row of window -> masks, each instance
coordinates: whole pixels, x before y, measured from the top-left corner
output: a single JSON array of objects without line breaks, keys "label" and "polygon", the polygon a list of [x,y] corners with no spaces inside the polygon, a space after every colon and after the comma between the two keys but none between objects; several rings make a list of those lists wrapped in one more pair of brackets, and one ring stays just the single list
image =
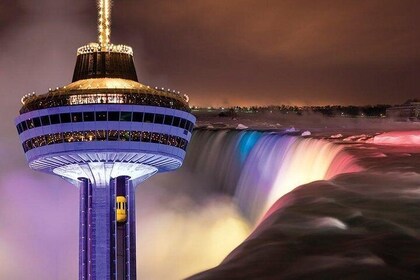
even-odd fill
[{"label": "row of window", "polygon": [[37,127],[46,126],[53,124],[68,123],[102,121],[116,121],[139,122],[163,124],[179,127],[188,131],[192,132],[194,124],[189,120],[169,115],[158,114],[137,112],[103,111],[97,112],[88,112],[66,113],[57,114],[38,117],[21,122],[17,126],[18,133],[20,134],[24,131]]},{"label": "row of window", "polygon": [[128,141],[148,143],[156,143],[180,148],[186,151],[188,141],[180,137],[165,134],[143,131],[111,130],[110,131],[104,130],[91,130],[87,131],[68,132],[49,134],[32,138],[27,140],[22,144],[25,152],[39,147],[61,143],[81,142],[102,141]]},{"label": "row of window", "polygon": [[[78,91],[78,94],[71,94],[61,95],[50,93],[43,96],[39,96],[35,99],[24,104],[24,105],[20,111],[21,114],[32,111],[48,108],[74,105],[93,104],[119,104],[142,105],[162,107],[175,109],[190,112],[188,105],[180,100],[180,97],[175,98],[175,93],[163,93],[169,96],[165,96],[151,92],[140,92],[137,90],[125,90],[120,94],[121,90],[115,89],[107,93],[105,89],[99,93],[95,90],[86,90],[82,92]],[[174,97],[170,97],[169,95],[174,95]]]}]

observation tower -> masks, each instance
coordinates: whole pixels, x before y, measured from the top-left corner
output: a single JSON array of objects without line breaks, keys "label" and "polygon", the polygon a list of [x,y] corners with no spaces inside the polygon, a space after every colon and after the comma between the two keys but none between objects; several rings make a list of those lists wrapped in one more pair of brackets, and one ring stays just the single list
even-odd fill
[{"label": "observation tower", "polygon": [[77,58],[72,83],[40,95],[32,94],[25,95],[21,100],[23,105],[15,122],[23,149],[30,167],[35,170],[60,176],[80,188],[79,267],[79,279],[95,279],[99,280],[118,279],[136,279],[136,249],[135,186],[156,173],[175,170],[182,165],[196,118],[190,112],[187,95],[181,96],[179,92],[149,87],[138,82],[131,48],[123,45],[114,45],[110,43],[110,21],[111,5],[110,0],[99,0],[98,4],[99,14],[99,42],[86,45],[77,50]]}]

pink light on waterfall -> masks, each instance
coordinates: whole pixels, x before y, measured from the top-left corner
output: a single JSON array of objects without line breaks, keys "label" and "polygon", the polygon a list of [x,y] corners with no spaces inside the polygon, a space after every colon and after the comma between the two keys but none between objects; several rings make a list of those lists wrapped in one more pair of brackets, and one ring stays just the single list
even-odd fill
[{"label": "pink light on waterfall", "polygon": [[277,200],[297,187],[304,184],[319,180],[327,180],[341,173],[357,172],[362,170],[355,162],[352,156],[347,153],[342,146],[323,140],[283,136],[273,134],[263,136],[253,149],[242,171],[237,188],[236,197],[241,208],[253,222],[259,221],[264,214]]},{"label": "pink light on waterfall", "polygon": [[372,140],[371,138],[369,142],[374,144],[385,145],[394,145],[399,146],[403,145],[408,146],[420,146],[420,130],[416,130],[414,131],[396,131],[383,133],[379,135],[376,135]]}]

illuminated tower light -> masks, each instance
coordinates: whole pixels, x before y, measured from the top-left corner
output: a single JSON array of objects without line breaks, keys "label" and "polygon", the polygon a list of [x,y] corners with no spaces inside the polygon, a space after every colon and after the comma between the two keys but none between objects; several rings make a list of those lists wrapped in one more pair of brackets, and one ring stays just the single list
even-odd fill
[{"label": "illuminated tower light", "polygon": [[[21,100],[23,105],[15,121],[21,143],[30,167],[35,170],[59,176],[78,186],[80,191],[79,279],[136,279],[135,226],[135,186],[156,173],[175,170],[182,165],[196,118],[190,112],[188,101],[178,93],[148,87],[138,83],[131,47],[110,44],[111,4],[110,0],[100,0],[98,4],[98,43],[92,43],[77,49],[77,59],[72,83],[56,90],[49,88],[47,93],[39,95],[28,93]],[[117,198],[126,204],[125,212],[118,214]]]},{"label": "illuminated tower light", "polygon": [[98,41],[101,47],[102,52],[103,51],[108,51],[108,48],[110,44],[111,31],[111,7],[112,3],[111,0],[98,0],[98,7],[99,11],[98,22],[98,31],[99,35]]}]

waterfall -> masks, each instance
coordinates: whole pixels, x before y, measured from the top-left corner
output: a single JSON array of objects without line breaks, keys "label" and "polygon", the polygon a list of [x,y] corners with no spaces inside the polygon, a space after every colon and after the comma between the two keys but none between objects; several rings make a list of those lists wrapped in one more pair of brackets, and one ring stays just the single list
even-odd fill
[{"label": "waterfall", "polygon": [[332,143],[326,140],[286,135],[282,133],[274,132],[242,131],[221,130],[217,131],[197,130],[194,134],[185,164],[185,169],[189,169],[194,173],[204,177],[211,184],[213,191],[220,191],[232,196],[245,216],[255,224],[274,203],[281,197],[301,185],[318,180],[327,180],[341,173],[355,172],[360,170],[353,157],[347,153],[342,145]]}]

